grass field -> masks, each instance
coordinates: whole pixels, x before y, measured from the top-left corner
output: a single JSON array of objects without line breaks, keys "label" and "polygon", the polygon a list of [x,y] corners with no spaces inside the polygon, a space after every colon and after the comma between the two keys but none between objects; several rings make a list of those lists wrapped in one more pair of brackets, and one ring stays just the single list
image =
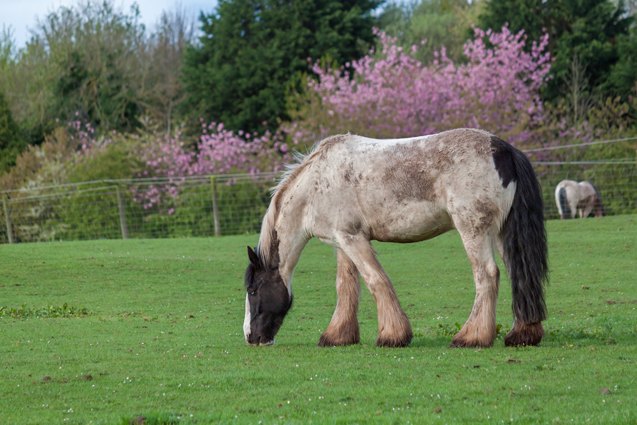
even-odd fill
[{"label": "grass field", "polygon": [[470,268],[456,232],[423,243],[407,245],[376,244],[380,259],[394,282],[401,302],[411,320],[415,337],[410,347],[399,349],[375,348],[376,314],[369,292],[363,290],[360,313],[362,344],[343,348],[317,348],[316,342],[329,321],[335,304],[335,256],[332,249],[314,240],[306,247],[295,275],[295,304],[272,347],[247,347],[243,340],[245,245],[256,243],[257,235],[202,239],[103,241],[10,245],[0,246],[0,424],[126,424],[289,423],[293,424],[384,423],[480,424],[511,423],[637,424],[637,215],[548,223],[551,276],[547,297],[550,318],[544,323],[547,334],[540,348],[505,348],[502,339],[511,324],[509,281],[502,281],[497,319],[502,328],[493,349],[448,349],[451,337],[468,316],[474,297]]}]

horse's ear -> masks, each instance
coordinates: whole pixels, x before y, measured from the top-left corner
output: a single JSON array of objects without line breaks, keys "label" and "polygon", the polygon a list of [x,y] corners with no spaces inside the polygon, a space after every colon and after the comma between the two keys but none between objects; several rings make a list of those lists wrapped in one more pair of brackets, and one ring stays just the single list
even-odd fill
[{"label": "horse's ear", "polygon": [[248,256],[251,264],[255,267],[259,267],[261,263],[257,254],[250,246],[247,246]]}]

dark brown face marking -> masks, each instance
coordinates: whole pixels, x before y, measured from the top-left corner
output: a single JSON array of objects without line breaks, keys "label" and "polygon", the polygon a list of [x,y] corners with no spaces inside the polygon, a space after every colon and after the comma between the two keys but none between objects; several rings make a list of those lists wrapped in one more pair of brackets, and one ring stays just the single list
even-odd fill
[{"label": "dark brown face marking", "polygon": [[248,298],[250,318],[250,334],[246,336],[249,344],[271,344],[292,304],[292,299],[278,271],[278,261],[275,267],[271,267],[265,264],[259,256],[252,248],[248,247],[248,254],[250,262],[245,272],[245,284]]}]

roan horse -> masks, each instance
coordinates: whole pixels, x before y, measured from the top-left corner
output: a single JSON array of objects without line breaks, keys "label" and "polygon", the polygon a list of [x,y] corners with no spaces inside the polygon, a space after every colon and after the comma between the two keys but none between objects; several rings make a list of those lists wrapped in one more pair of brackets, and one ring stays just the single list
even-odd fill
[{"label": "roan horse", "polygon": [[588,217],[593,210],[596,217],[603,217],[604,211],[600,194],[593,184],[587,181],[578,182],[571,180],[563,180],[556,185],[555,194],[555,199],[559,214],[561,219],[568,219],[575,218],[577,213],[581,219]]},{"label": "roan horse", "polygon": [[319,346],[336,346],[360,343],[357,315],[361,274],[377,304],[378,324],[377,346],[407,346],[412,338],[411,325],[400,305],[390,280],[376,258],[370,240],[406,243],[429,239],[455,228],[459,232],[472,267],[476,290],[475,301],[468,319],[450,343],[455,347],[489,347],[496,337],[496,305],[499,283],[499,270],[494,259],[495,250],[502,256],[512,282],[514,325],[505,338],[505,345],[537,345],[543,337],[542,321],[546,318],[544,287],[547,277],[547,247],[540,187],[530,162],[521,152],[490,133],[473,129],[456,129],[433,135],[405,139],[377,140],[348,134],[330,137],[322,141],[296,165],[292,166],[274,190],[271,202],[263,220],[259,242],[255,250],[248,247],[249,264],[245,274],[246,291],[244,333],[247,343],[254,345],[271,345],[292,303],[292,275],[304,245],[314,236],[336,248],[337,264],[336,288],[338,299],[332,319],[319,341]]}]

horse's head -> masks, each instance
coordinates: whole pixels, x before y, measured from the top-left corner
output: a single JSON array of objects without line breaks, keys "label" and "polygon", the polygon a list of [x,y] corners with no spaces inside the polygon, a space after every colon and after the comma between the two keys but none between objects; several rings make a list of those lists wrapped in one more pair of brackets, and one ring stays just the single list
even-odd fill
[{"label": "horse's head", "polygon": [[602,202],[601,196],[598,190],[594,185],[595,193],[594,209],[595,217],[601,217],[605,216],[605,210],[603,205]]},{"label": "horse's head", "polygon": [[253,345],[270,345],[274,343],[274,338],[292,304],[292,298],[279,272],[278,265],[267,265],[252,248],[248,247],[248,255],[250,263],[247,268],[245,275],[246,297],[244,331],[246,342]]}]

